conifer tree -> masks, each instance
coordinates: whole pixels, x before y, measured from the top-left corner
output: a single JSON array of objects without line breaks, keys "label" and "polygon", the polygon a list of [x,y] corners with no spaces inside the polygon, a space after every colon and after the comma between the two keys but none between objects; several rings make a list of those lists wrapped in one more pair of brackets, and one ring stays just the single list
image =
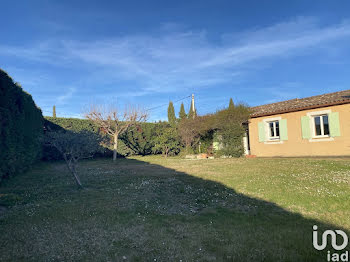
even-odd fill
[{"label": "conifer tree", "polygon": [[172,102],[170,100],[168,108],[168,121],[171,125],[175,125],[176,123],[176,119],[174,107]]},{"label": "conifer tree", "polygon": [[229,105],[229,109],[235,108],[234,107],[234,103],[231,97],[230,99]]},{"label": "conifer tree", "polygon": [[56,108],[54,104],[53,109],[53,117],[56,118]]},{"label": "conifer tree", "polygon": [[185,104],[181,103],[179,114],[179,116],[180,120],[184,120],[183,119],[187,118],[187,115],[185,111],[184,105]]}]

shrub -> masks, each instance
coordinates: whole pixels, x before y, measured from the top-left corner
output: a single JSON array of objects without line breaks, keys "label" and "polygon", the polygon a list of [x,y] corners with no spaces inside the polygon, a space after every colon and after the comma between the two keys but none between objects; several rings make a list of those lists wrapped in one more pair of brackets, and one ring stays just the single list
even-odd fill
[{"label": "shrub", "polygon": [[215,134],[219,139],[220,145],[220,149],[216,153],[219,155],[238,157],[242,156],[244,152],[243,142],[243,138],[245,131],[244,123],[247,123],[250,113],[250,111],[248,107],[242,104],[236,106],[232,106],[227,109],[217,112],[215,119],[215,127],[216,131]]},{"label": "shrub", "polygon": [[147,155],[152,154],[152,149],[154,146],[154,141],[156,130],[162,125],[159,123],[140,123],[130,128],[125,133],[120,136],[121,140],[124,144],[127,147],[131,150],[131,154],[139,155],[143,155],[143,156]]},{"label": "shrub", "polygon": [[229,108],[216,112],[217,113],[203,116],[198,116],[192,119],[184,119],[180,121],[178,127],[181,140],[185,148],[183,154],[188,154],[192,152],[199,153],[199,141],[201,144],[201,152],[205,152],[211,154],[213,150],[213,142],[219,142],[219,149],[215,153],[218,155],[223,155],[237,157],[241,156],[244,152],[243,143],[242,139],[245,132],[244,123],[246,123],[250,114],[249,108],[242,104],[235,106],[234,107],[233,102]]},{"label": "shrub", "polygon": [[4,71],[0,70],[0,182],[5,178],[9,177],[15,174],[26,170],[36,161],[41,157],[41,139],[43,132],[43,119],[41,110],[35,104],[30,94],[25,92],[18,83],[14,83],[12,79]]},{"label": "shrub", "polygon": [[208,134],[215,128],[213,120],[214,116],[212,115],[207,115],[203,116],[197,116],[193,118],[184,119],[180,121],[178,127],[181,140],[187,153],[193,152],[197,152],[199,143],[202,139],[204,141]]},{"label": "shrub", "polygon": [[157,153],[161,153],[166,157],[169,155],[175,155],[179,153],[180,151],[180,143],[178,133],[176,127],[170,125],[166,125],[166,126],[157,129],[154,140],[154,143],[153,152]]}]

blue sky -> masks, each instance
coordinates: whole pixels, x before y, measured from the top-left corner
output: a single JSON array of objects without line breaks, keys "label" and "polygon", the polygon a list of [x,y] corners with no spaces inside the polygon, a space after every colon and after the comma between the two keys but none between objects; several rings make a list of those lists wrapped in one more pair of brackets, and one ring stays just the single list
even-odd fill
[{"label": "blue sky", "polygon": [[[0,68],[6,71],[30,93],[45,115],[51,115],[54,103],[59,116],[79,116],[87,105],[94,103],[117,103],[121,108],[126,104],[133,104],[148,108],[160,106],[195,93],[198,114],[213,112],[227,105],[230,97],[236,102],[244,102],[251,106],[342,90],[350,88],[350,1],[204,1],[58,1],[13,1],[1,0]],[[166,105],[150,111],[150,121],[166,119]],[[183,101],[187,111],[191,101],[188,97]],[[179,102],[174,105],[177,113],[180,106]]]}]

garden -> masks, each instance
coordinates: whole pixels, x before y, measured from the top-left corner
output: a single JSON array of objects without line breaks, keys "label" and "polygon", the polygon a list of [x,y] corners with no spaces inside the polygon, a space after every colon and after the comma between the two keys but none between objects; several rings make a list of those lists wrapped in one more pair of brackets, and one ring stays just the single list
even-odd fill
[{"label": "garden", "polygon": [[64,161],[38,163],[29,171],[6,181],[0,189],[0,233],[0,261],[189,261],[325,261],[326,251],[316,251],[312,245],[312,226],[317,225],[320,230],[341,229],[350,233],[350,194],[348,189],[350,181],[350,161],[346,159],[249,159],[239,158],[204,160],[185,160],[179,157],[137,156],[120,159],[114,163],[109,159],[82,160],[79,164],[79,175],[84,188],[78,191]]},{"label": "garden", "polygon": [[[332,159],[310,158],[279,158],[271,159],[243,157],[242,139],[250,112],[244,104],[234,105],[231,99],[229,106],[212,114],[198,116],[193,105],[187,115],[182,105],[177,119],[171,102],[168,108],[168,120],[153,123],[147,122],[148,112],[132,107],[122,111],[114,107],[104,108],[93,104],[86,112],[84,119],[45,117],[29,95],[4,72],[0,71],[0,187],[0,261],[283,261],[320,261],[326,258],[328,250],[318,251],[312,246],[313,225],[321,231],[337,228],[350,233],[350,160],[346,158]],[[185,159],[186,154],[210,154],[210,159]],[[218,149],[213,147],[214,141],[220,145]]]}]

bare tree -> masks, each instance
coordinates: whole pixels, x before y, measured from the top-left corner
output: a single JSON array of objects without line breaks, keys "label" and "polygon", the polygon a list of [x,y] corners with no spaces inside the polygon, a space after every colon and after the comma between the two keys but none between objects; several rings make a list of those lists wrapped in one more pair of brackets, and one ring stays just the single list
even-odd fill
[{"label": "bare tree", "polygon": [[77,164],[80,159],[85,158],[92,157],[94,153],[95,153],[103,149],[100,146],[101,138],[97,134],[85,131],[82,131],[78,133],[75,133],[71,131],[57,132],[50,131],[45,134],[45,143],[52,146],[58,150],[62,155],[66,163],[69,170],[72,174],[78,186],[82,187],[80,179],[77,172]]},{"label": "bare tree", "polygon": [[113,161],[115,161],[117,157],[118,141],[119,136],[125,132],[129,128],[139,122],[143,122],[147,120],[148,116],[148,112],[140,109],[132,107],[128,107],[123,111],[121,111],[117,108],[113,106],[108,107],[103,105],[91,105],[85,114],[85,117],[91,120],[97,124],[102,130],[104,132],[113,138]]}]

